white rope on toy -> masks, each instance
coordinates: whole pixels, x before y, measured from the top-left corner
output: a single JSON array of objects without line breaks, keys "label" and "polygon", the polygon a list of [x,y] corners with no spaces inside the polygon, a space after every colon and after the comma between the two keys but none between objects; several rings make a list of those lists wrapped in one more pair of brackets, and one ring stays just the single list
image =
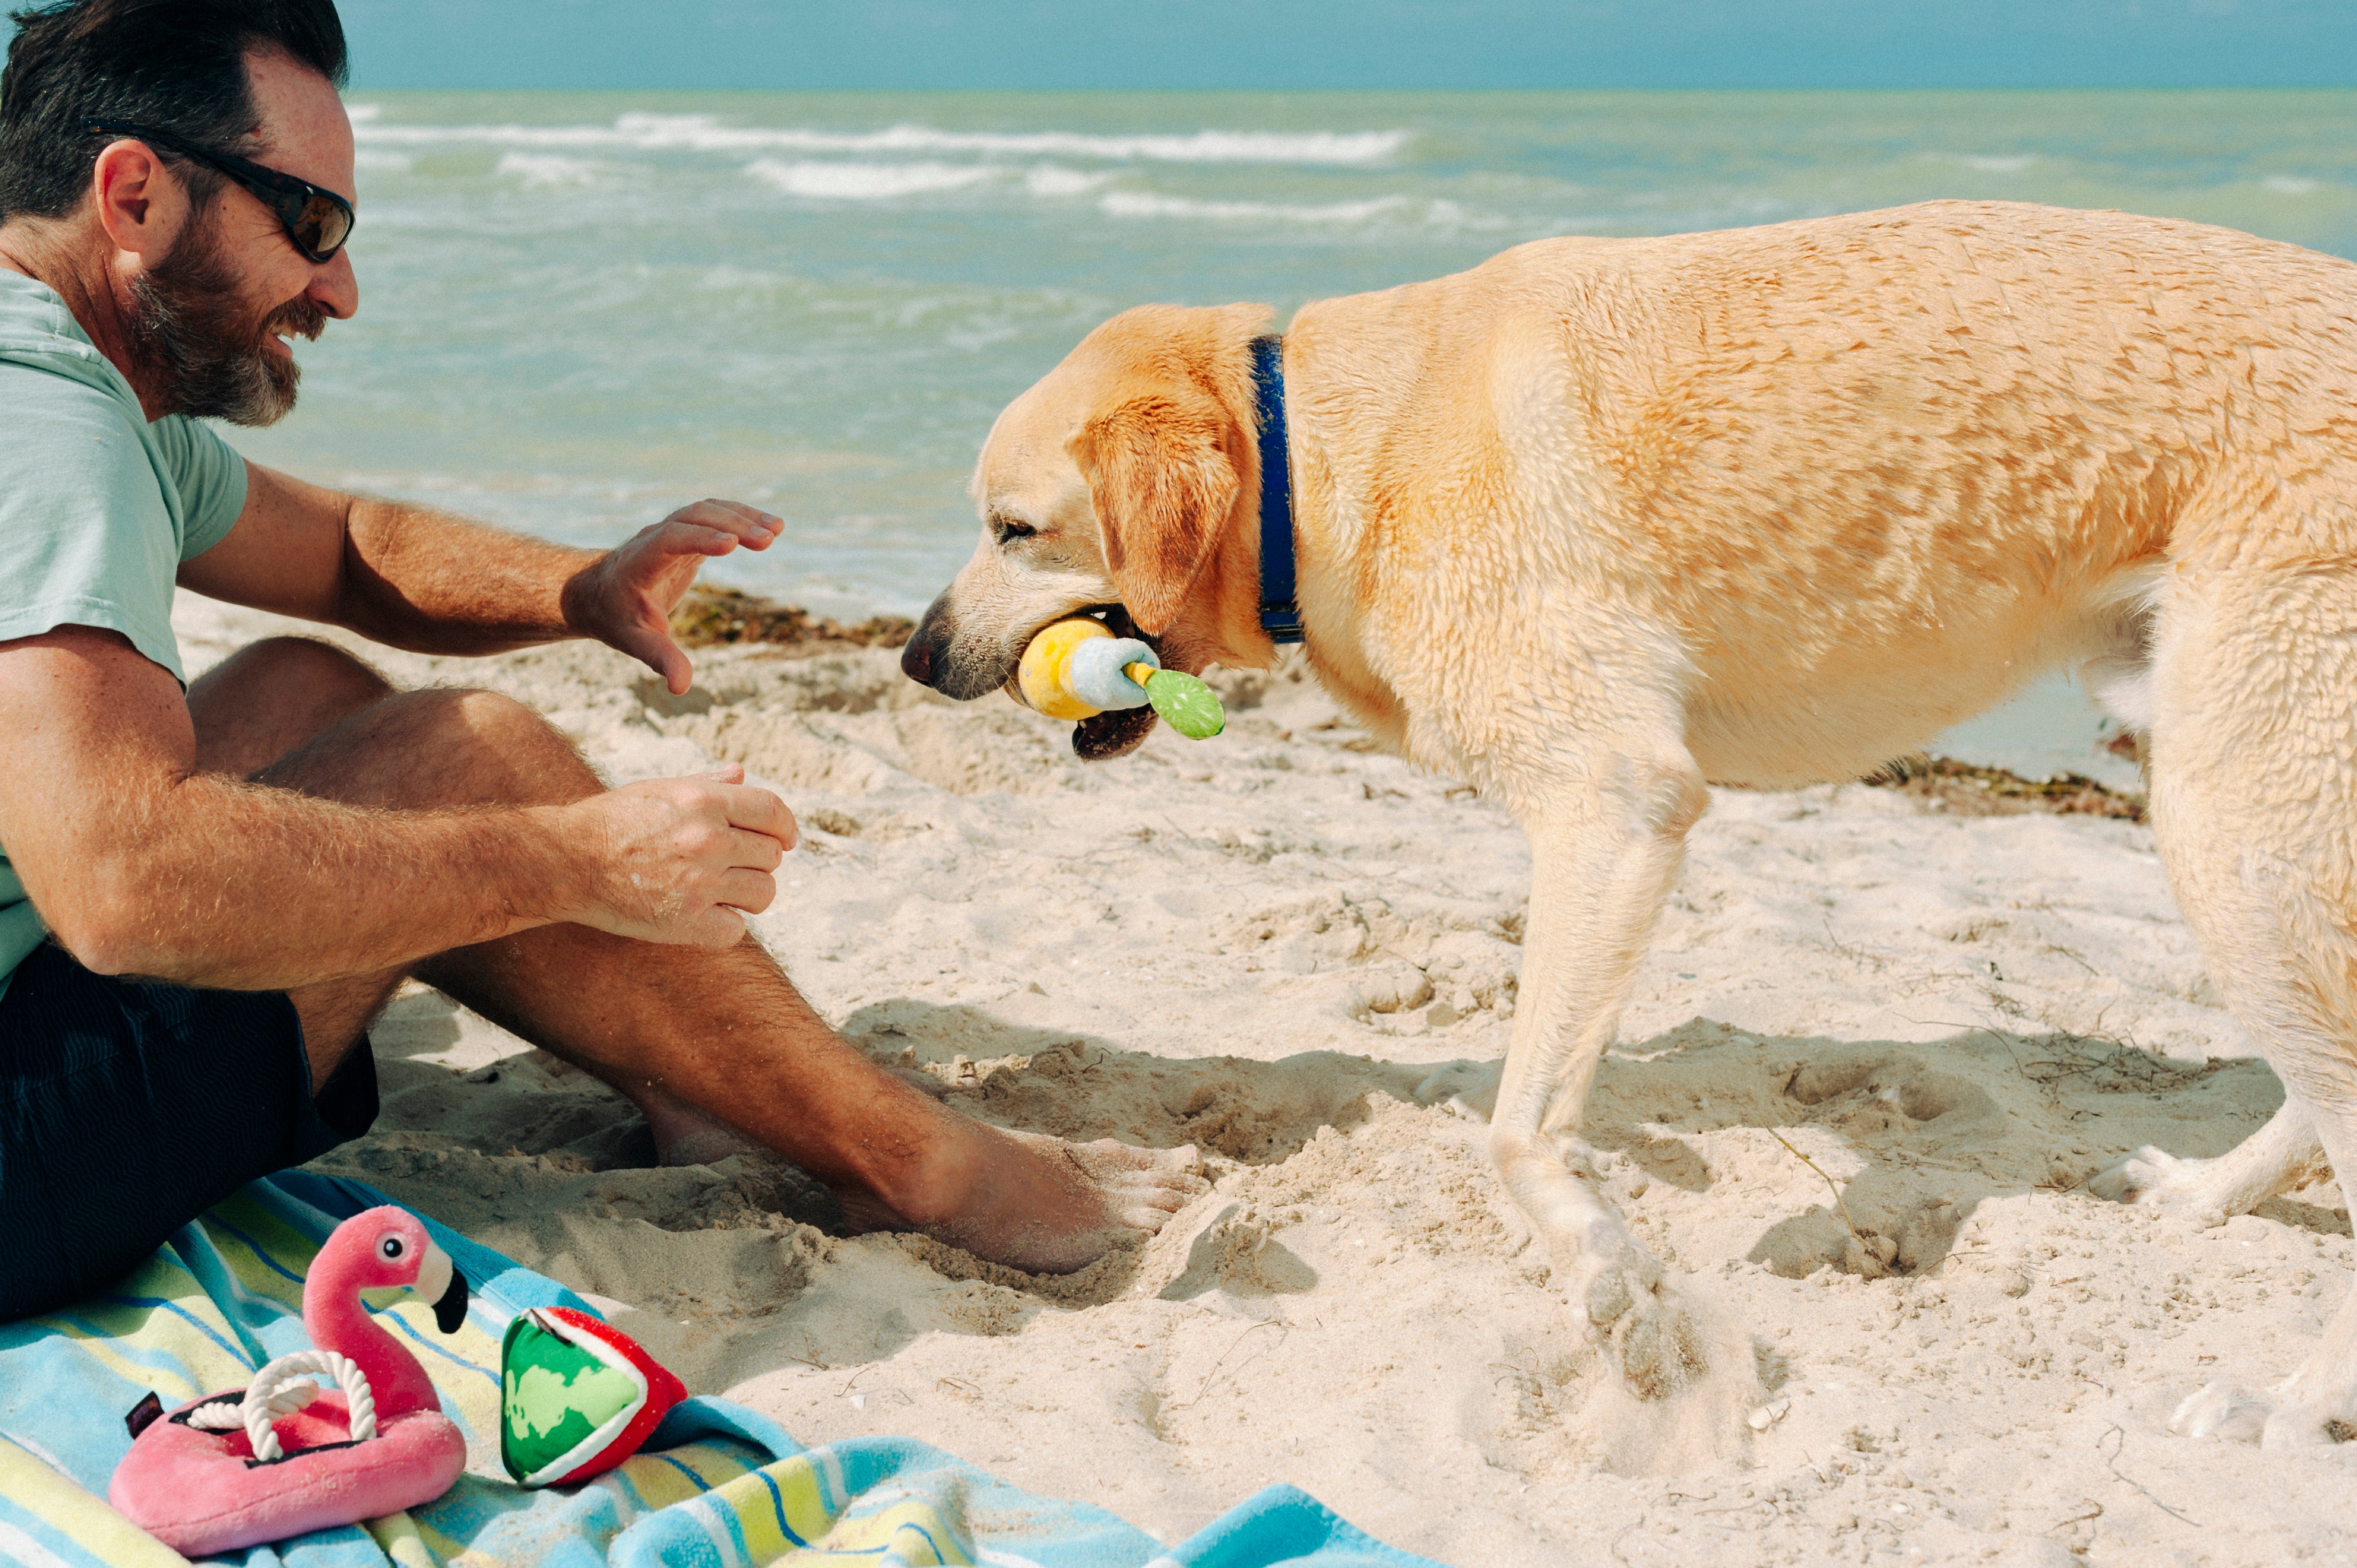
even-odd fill
[{"label": "white rope on toy", "polygon": [[[186,1424],[200,1430],[228,1431],[242,1428],[244,1422],[241,1394],[239,1399],[221,1399],[198,1407],[186,1417]],[[274,1416],[287,1414],[308,1405],[321,1392],[314,1383],[305,1380],[287,1384],[271,1394],[266,1402]]]},{"label": "white rope on toy", "polygon": [[308,1405],[321,1391],[302,1374],[322,1373],[335,1380],[345,1395],[350,1441],[366,1441],[377,1436],[373,1395],[363,1370],[350,1359],[334,1351],[308,1350],[276,1358],[256,1372],[247,1387],[242,1407],[218,1401],[189,1413],[187,1424],[207,1430],[229,1430],[242,1424],[256,1459],[266,1463],[283,1458],[283,1451],[272,1427],[274,1420]]}]

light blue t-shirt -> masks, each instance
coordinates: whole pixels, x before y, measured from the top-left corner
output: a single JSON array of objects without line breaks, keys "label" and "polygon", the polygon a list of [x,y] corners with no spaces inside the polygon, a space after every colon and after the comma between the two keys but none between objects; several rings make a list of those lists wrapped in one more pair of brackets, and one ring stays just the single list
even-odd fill
[{"label": "light blue t-shirt", "polygon": [[[210,428],[177,414],[148,423],[130,383],[95,347],[54,290],[21,274],[0,267],[0,642],[74,624],[118,631],[146,657],[184,681],[170,618],[178,566],[226,537],[244,507],[248,480],[243,459]],[[15,969],[43,940],[45,930],[15,871],[0,852],[0,994]]]}]

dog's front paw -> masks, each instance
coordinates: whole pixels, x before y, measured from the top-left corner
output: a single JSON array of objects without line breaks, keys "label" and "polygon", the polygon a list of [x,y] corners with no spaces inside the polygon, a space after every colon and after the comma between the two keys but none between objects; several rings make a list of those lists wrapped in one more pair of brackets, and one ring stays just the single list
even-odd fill
[{"label": "dog's front paw", "polygon": [[1667,1283],[1662,1263],[1634,1240],[1625,1240],[1591,1256],[1574,1277],[1573,1299],[1585,1312],[1592,1336],[1616,1365],[1630,1390],[1642,1400],[1665,1399],[1696,1384],[1709,1372],[1708,1332],[1692,1306]]},{"label": "dog's front paw", "polygon": [[1421,1105],[1438,1105],[1450,1113],[1482,1124],[1491,1121],[1503,1075],[1504,1060],[1484,1063],[1459,1060],[1443,1064],[1425,1078],[1415,1090],[1415,1101]]},{"label": "dog's front paw", "polygon": [[2190,1217],[2216,1216],[2222,1219],[2224,1213],[2210,1181],[2206,1180],[2208,1161],[2179,1158],[2147,1144],[2121,1158],[2087,1181],[2087,1189],[2095,1197],[2111,1201],[2159,1208]]},{"label": "dog's front paw", "polygon": [[2275,1451],[2325,1447],[2348,1439],[2357,1429],[2357,1401],[2345,1396],[2319,1402],[2303,1397],[2302,1378],[2295,1377],[2270,1392],[2260,1393],[2222,1380],[2212,1382],[2182,1402],[2169,1419],[2169,1431],[2189,1437],[2258,1443],[2263,1449]]},{"label": "dog's front paw", "polygon": [[2180,1402],[2168,1423],[2169,1432],[2192,1438],[2245,1442],[2259,1440],[2275,1411],[2268,1399],[2222,1379],[2210,1383]]}]

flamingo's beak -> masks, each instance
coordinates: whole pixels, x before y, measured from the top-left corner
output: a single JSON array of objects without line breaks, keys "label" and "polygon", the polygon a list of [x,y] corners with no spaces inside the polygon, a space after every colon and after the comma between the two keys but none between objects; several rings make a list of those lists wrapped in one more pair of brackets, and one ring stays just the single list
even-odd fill
[{"label": "flamingo's beak", "polygon": [[466,1320],[468,1303],[468,1283],[442,1250],[429,1240],[425,1256],[421,1264],[413,1289],[415,1294],[433,1302],[437,1327],[445,1335],[455,1334]]}]

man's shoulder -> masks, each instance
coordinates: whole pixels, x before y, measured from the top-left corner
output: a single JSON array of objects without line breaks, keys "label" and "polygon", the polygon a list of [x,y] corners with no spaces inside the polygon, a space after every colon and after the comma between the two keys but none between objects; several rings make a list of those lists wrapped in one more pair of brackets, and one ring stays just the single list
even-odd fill
[{"label": "man's shoulder", "polygon": [[97,381],[12,352],[0,342],[0,427],[9,433],[0,448],[0,485],[64,482],[115,461],[147,467],[136,407],[126,409],[121,399]]},{"label": "man's shoulder", "polygon": [[20,273],[0,268],[0,361],[66,384],[80,384],[96,394],[136,406],[136,398],[116,367],[101,353],[59,295],[45,285]]}]

